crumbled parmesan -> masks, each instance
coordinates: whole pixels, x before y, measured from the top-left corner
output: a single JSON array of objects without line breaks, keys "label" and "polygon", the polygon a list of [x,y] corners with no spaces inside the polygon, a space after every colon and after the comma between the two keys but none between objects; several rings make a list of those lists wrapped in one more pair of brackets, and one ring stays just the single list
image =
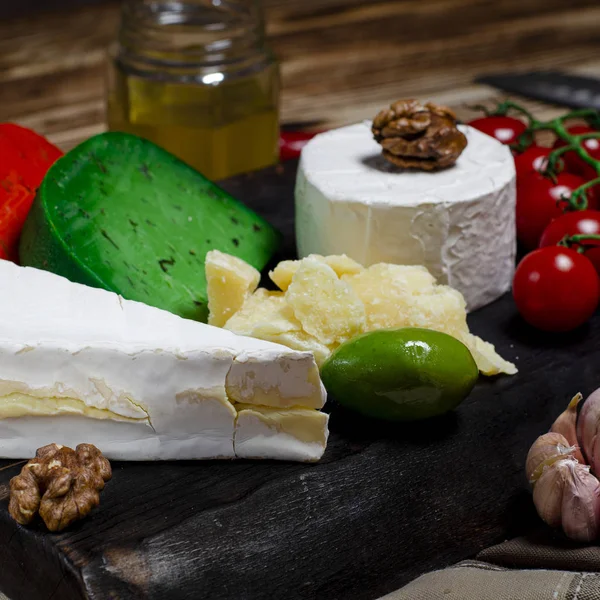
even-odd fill
[{"label": "crumbled parmesan", "polygon": [[[252,294],[247,294],[245,300],[223,326],[236,333],[280,343],[294,349],[313,351],[318,364],[322,364],[336,347],[355,336],[368,331],[406,327],[419,327],[440,331],[456,337],[469,348],[481,372],[486,375],[517,373],[516,367],[496,353],[494,346],[471,334],[467,326],[465,300],[459,292],[448,286],[436,284],[436,280],[425,267],[381,263],[365,268],[346,256],[326,256],[312,255],[299,261],[282,261],[269,275],[282,292],[271,292],[260,288]],[[213,296],[209,279],[208,293],[210,306],[216,305],[220,315],[226,311]],[[239,289],[239,277],[231,284]],[[220,298],[227,298],[227,294],[220,291]],[[233,298],[240,298],[237,291]]]}]

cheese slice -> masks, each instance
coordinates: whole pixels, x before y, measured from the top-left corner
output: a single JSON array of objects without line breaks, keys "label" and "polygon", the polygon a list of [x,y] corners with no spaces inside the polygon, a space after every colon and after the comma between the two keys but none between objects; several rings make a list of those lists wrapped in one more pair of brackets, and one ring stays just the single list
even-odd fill
[{"label": "cheese slice", "polygon": [[294,408],[285,410],[267,407],[239,404],[235,406],[238,411],[235,435],[235,447],[237,456],[245,458],[262,458],[269,457],[276,453],[283,459],[311,462],[319,459],[323,454],[328,438],[328,415],[314,409]]},{"label": "cheese slice", "polygon": [[230,317],[240,309],[249,295],[257,289],[260,279],[260,272],[240,258],[223,253],[217,250],[211,250],[206,254],[205,263],[205,273],[207,281],[209,316],[208,320],[209,324],[222,328]]},{"label": "cheese slice", "polygon": [[[127,301],[113,293],[77,284],[48,272],[0,261],[0,283],[3,293],[0,299],[0,457],[25,458],[33,456],[37,448],[54,441],[71,447],[84,442],[95,444],[110,459],[138,460],[224,458],[237,458],[234,440],[238,417],[235,402],[266,406],[279,411],[300,407],[312,414],[324,405],[326,395],[312,354],[251,338],[238,336],[226,330],[188,320],[138,302]],[[321,454],[313,446],[311,453],[298,453],[293,436],[279,436],[279,442],[268,445],[260,455],[267,458],[314,460]]]},{"label": "cheese slice", "polygon": [[470,311],[491,302],[510,289],[514,270],[516,250],[515,214],[516,199],[514,162],[509,148],[469,126],[459,126],[468,139],[467,147],[453,167],[435,172],[403,171],[382,159],[380,146],[374,140],[368,124],[362,123],[317,135],[303,148],[296,183],[296,231],[299,256],[305,257],[311,254],[332,255],[344,254],[366,266],[381,263],[393,263],[403,265],[424,265],[440,283],[447,284],[462,292]]}]

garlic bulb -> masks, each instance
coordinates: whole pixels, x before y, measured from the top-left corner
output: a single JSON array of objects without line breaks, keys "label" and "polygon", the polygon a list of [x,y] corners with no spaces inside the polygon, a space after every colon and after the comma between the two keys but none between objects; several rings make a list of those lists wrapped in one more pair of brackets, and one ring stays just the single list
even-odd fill
[{"label": "garlic bulb", "polygon": [[551,465],[555,462],[563,459],[574,458],[575,447],[571,446],[565,437],[559,433],[550,432],[539,437],[532,446],[528,454],[526,461],[526,474],[531,484],[536,482],[540,477],[544,468]]},{"label": "garlic bulb", "polygon": [[577,413],[577,409],[582,397],[581,393],[577,393],[570,402],[567,408],[556,420],[550,429],[551,432],[560,433],[565,437],[569,445],[576,447],[573,456],[581,463],[585,462],[581,453],[578,447],[579,445],[576,431]]},{"label": "garlic bulb", "polygon": [[563,519],[562,511],[563,509],[563,499],[566,485],[570,485],[570,481],[572,477],[572,466],[578,463],[573,459],[560,460],[544,468],[543,472],[535,484],[533,492],[533,499],[539,516],[549,525],[556,528],[561,526]]},{"label": "garlic bulb", "polygon": [[539,516],[552,527],[562,527],[567,537],[582,542],[588,542],[600,538],[600,480],[594,475],[600,468],[600,388],[580,404],[582,394],[577,394],[571,401],[566,410],[555,420],[550,432],[539,437],[529,451],[526,464],[526,473],[533,487],[533,499]]},{"label": "garlic bulb", "polygon": [[600,443],[598,443],[600,431],[600,388],[591,394],[584,402],[579,414],[577,422],[577,437],[580,446],[587,461],[591,468],[592,472],[599,473],[600,463]]},{"label": "garlic bulb", "polygon": [[583,542],[588,542],[597,538],[600,533],[600,482],[595,476],[591,474],[588,466],[569,461],[563,461],[570,472],[570,476],[563,489],[562,508],[562,528],[568,538]]}]

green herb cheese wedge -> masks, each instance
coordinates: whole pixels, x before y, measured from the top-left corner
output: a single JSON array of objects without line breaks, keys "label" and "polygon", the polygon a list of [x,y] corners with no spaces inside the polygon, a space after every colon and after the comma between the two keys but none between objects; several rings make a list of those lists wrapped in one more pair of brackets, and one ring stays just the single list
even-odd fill
[{"label": "green herb cheese wedge", "polygon": [[87,140],[55,163],[42,183],[22,233],[20,248],[20,263],[54,272],[73,281],[119,293],[125,298],[140,301],[185,317],[205,321],[207,317],[207,295],[204,262],[208,250],[216,249],[243,259],[259,270],[264,267],[278,246],[280,236],[272,226],[199,173],[169,153],[144,139],[124,133],[105,133]]},{"label": "green herb cheese wedge", "polygon": [[374,331],[354,338],[338,347],[323,365],[321,375],[327,391],[342,405],[364,415],[390,421],[411,421],[441,415],[457,407],[470,392],[478,379],[478,368],[468,348],[452,336],[436,331],[418,328],[401,328],[403,329]]}]

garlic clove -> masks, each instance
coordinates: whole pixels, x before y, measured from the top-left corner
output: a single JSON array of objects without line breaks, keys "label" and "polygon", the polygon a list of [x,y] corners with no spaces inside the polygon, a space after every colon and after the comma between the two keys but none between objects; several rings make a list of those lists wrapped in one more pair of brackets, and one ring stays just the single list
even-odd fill
[{"label": "garlic clove", "polygon": [[600,482],[595,476],[591,474],[588,466],[569,461],[565,461],[566,468],[571,471],[571,475],[563,490],[562,509],[562,527],[567,537],[582,542],[588,542],[596,539],[600,533]]},{"label": "garlic clove", "polygon": [[570,402],[567,408],[556,420],[550,429],[550,432],[560,433],[565,437],[569,445],[576,447],[573,455],[581,464],[586,463],[578,447],[578,442],[576,429],[577,417],[577,412],[578,406],[583,396],[578,392]]},{"label": "garlic clove", "polygon": [[600,441],[597,436],[600,432],[600,389],[596,389],[582,404],[577,421],[577,437],[579,444],[587,463],[591,466],[591,471],[598,474],[600,466]]},{"label": "garlic clove", "polygon": [[558,460],[569,458],[574,458],[575,447],[571,446],[565,437],[559,433],[550,432],[539,437],[530,448],[526,461],[526,474],[530,483],[534,484],[541,476],[544,467],[549,466]]},{"label": "garlic clove", "polygon": [[533,491],[533,498],[536,509],[540,517],[549,525],[556,528],[561,527],[562,519],[563,499],[565,487],[570,484],[572,476],[572,465],[578,464],[574,459],[558,460],[549,466],[544,467],[543,471],[536,484]]}]

